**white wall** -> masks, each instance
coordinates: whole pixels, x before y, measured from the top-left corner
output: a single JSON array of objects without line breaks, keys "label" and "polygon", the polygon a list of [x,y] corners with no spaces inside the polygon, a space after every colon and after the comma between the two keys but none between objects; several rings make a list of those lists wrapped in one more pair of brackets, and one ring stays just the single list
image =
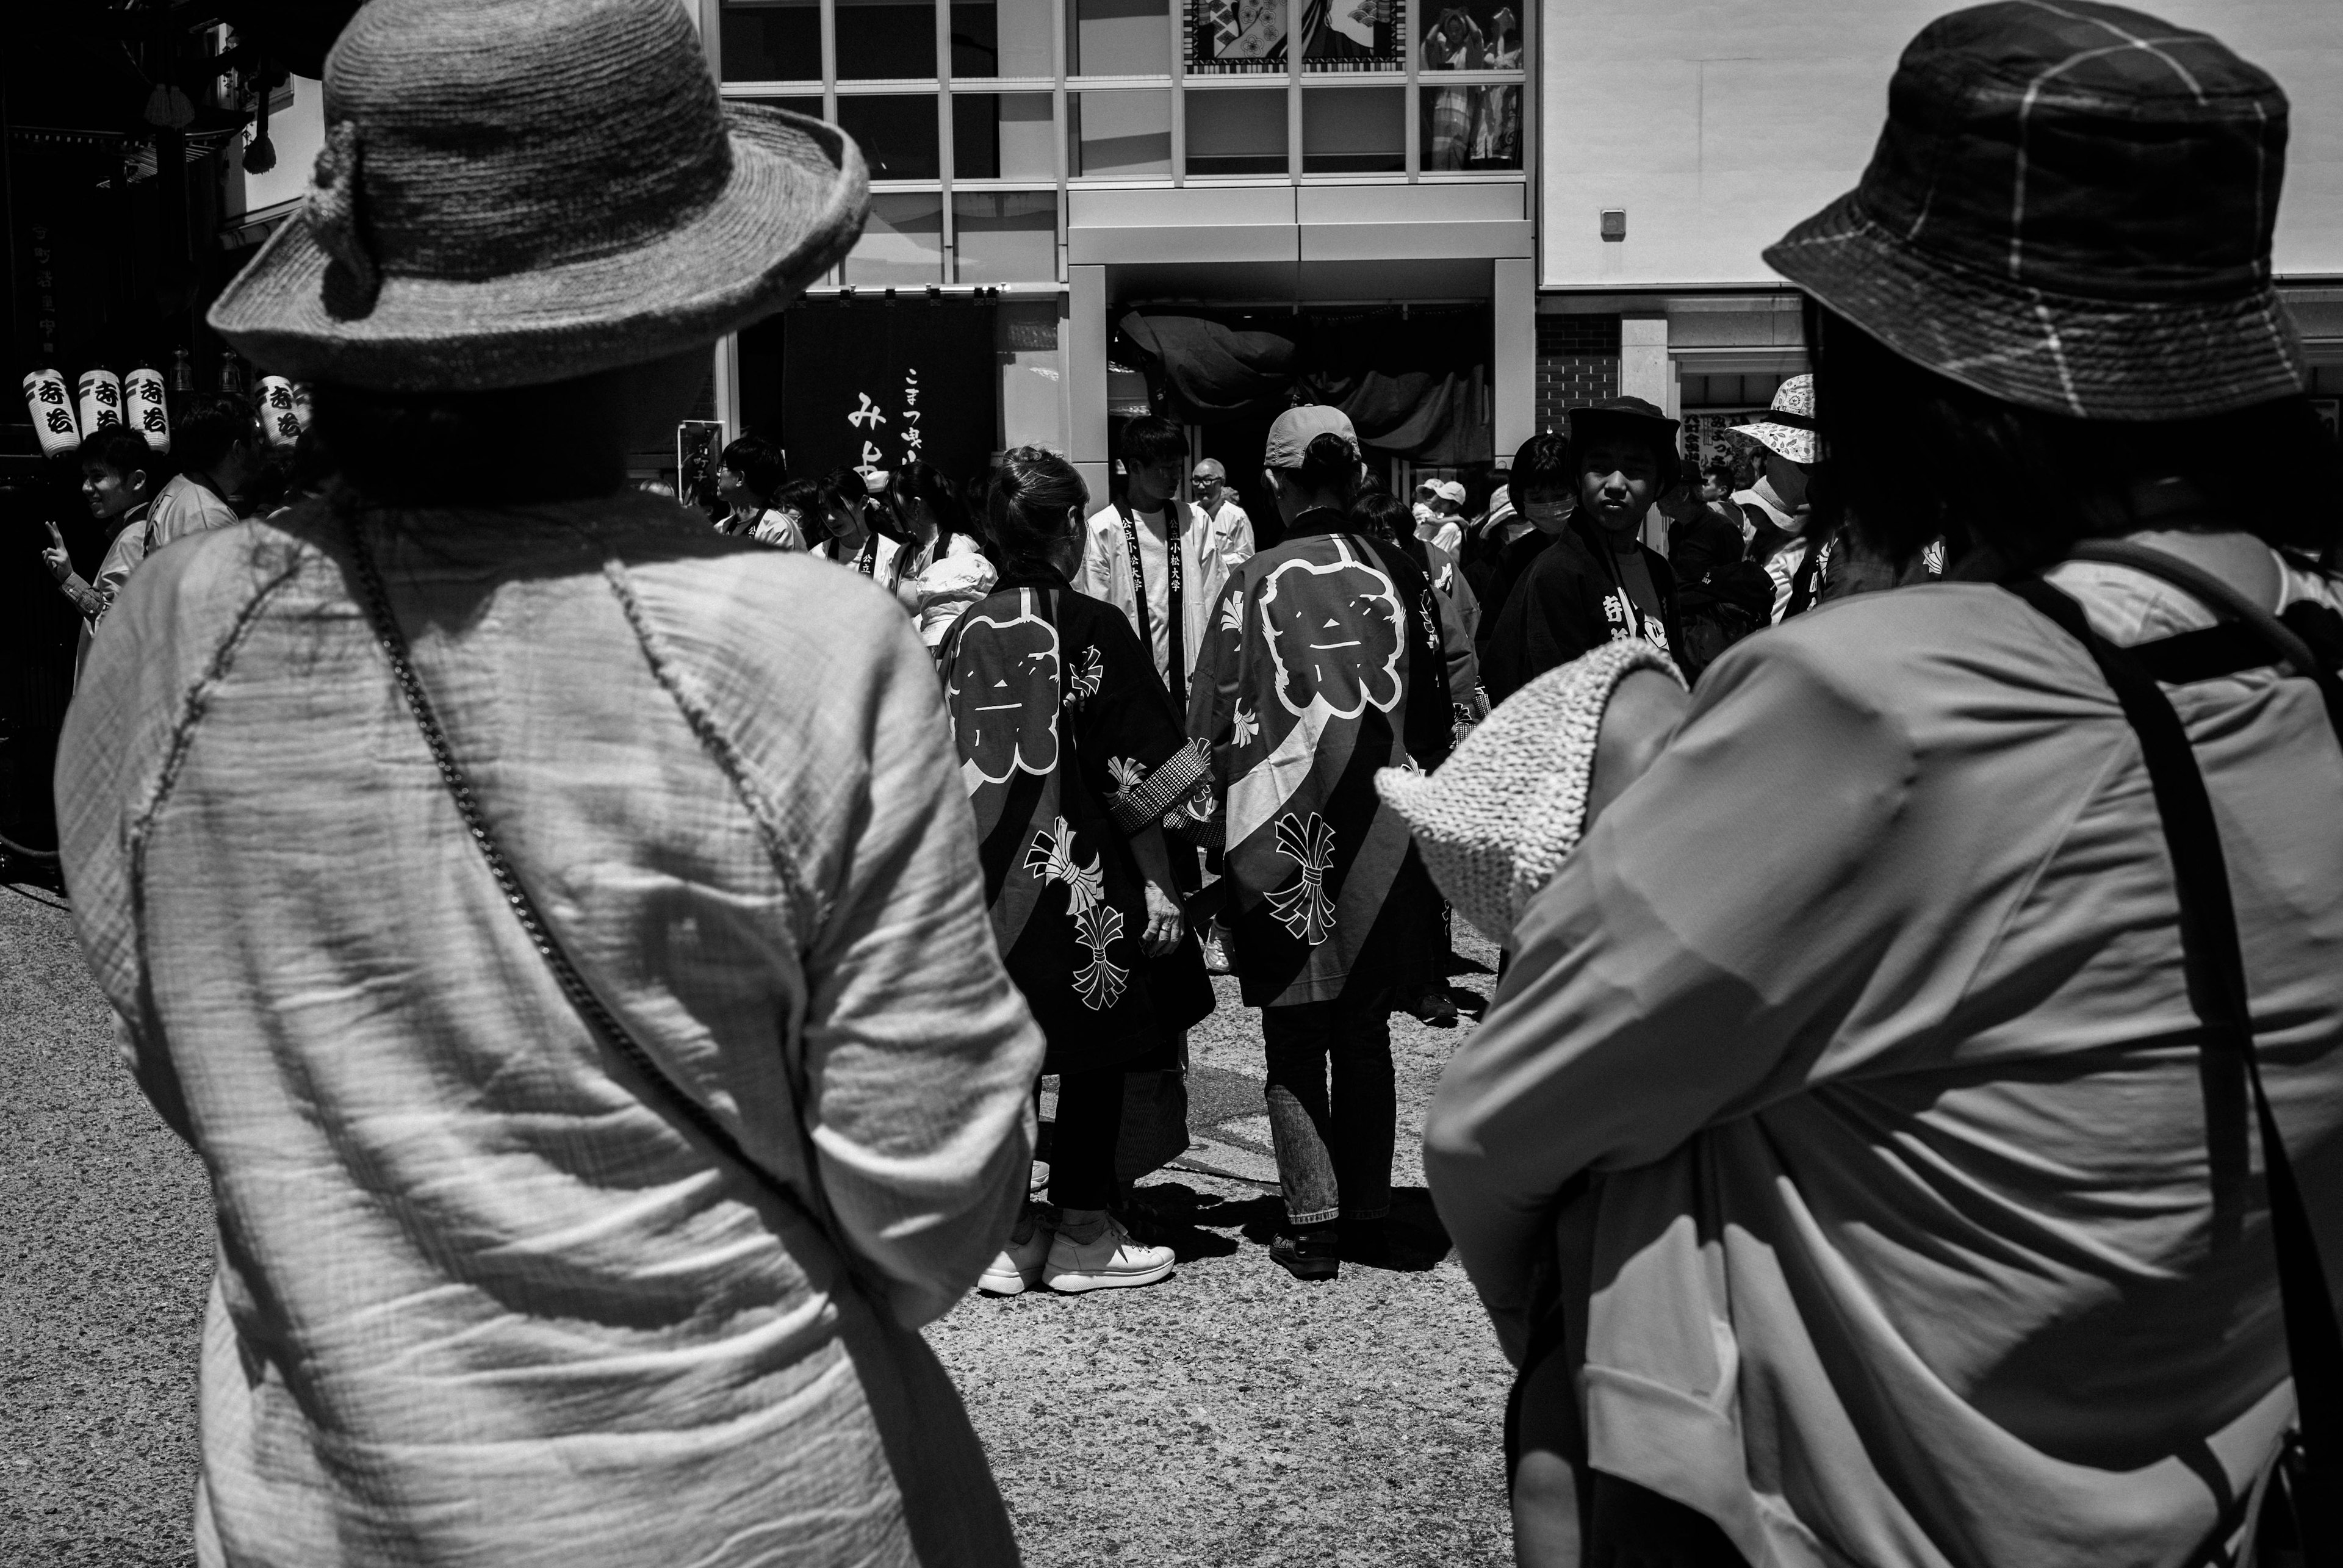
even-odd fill
[{"label": "white wall", "polygon": [[[1545,132],[1541,162],[1541,285],[1547,287],[1637,288],[1778,282],[1758,254],[1787,229],[1856,184],[1885,118],[1886,85],[1903,48],[1926,23],[1952,6],[1936,0],[1544,0],[1542,51]],[[2343,0],[2146,0],[2151,15],[2213,33],[2277,77],[2293,103],[2288,172],[2275,245],[2280,275],[2343,276]],[[1627,209],[1627,239],[1609,244],[1599,238],[1598,214],[1607,206]]]},{"label": "white wall", "polygon": [[241,141],[226,159],[224,216],[234,216],[257,212],[301,196],[308,186],[317,158],[324,145],[322,82],[297,76],[288,79],[294,100],[291,106],[272,110],[268,138],[277,154],[277,164],[265,174],[248,175],[242,169]]}]

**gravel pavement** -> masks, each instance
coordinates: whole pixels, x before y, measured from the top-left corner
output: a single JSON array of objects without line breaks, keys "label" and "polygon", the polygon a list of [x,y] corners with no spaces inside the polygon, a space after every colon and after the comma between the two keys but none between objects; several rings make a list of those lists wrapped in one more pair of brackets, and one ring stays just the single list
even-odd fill
[{"label": "gravel pavement", "polygon": [[[1507,1372],[1422,1191],[1417,1128],[1440,1066],[1472,1026],[1441,1031],[1393,1018],[1401,1116],[1394,1226],[1417,1251],[1403,1269],[1344,1267],[1338,1282],[1303,1286],[1269,1263],[1265,1246],[1278,1211],[1262,1098],[1259,1019],[1221,980],[1221,1010],[1192,1037],[1192,1147],[1187,1161],[1142,1182],[1140,1224],[1179,1250],[1175,1276],[1145,1291],[971,1299],[927,1332],[962,1389],[1034,1568],[1082,1568],[1122,1559],[1173,1565],[1503,1563],[1510,1559],[1498,1440]],[[156,1118],[116,1062],[105,1008],[83,970],[65,911],[52,891],[0,883],[0,1566],[135,1568],[193,1563],[187,1531],[196,1470],[195,1368],[213,1243],[202,1166]],[[1493,950],[1460,924],[1458,994],[1486,992]]]}]

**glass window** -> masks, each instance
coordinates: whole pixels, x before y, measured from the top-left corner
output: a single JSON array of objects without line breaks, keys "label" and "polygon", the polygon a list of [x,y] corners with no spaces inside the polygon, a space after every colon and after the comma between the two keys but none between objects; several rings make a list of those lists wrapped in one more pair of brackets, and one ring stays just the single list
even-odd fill
[{"label": "glass window", "polygon": [[903,4],[897,0],[835,0],[838,73],[840,79],[920,78],[936,76],[935,15],[932,4]]},{"label": "glass window", "polygon": [[1304,71],[1404,71],[1402,41],[1397,23],[1396,0],[1323,0],[1304,9],[1306,32],[1303,54]]},{"label": "glass window", "polygon": [[1167,89],[1069,94],[1069,136],[1070,174],[1075,176],[1136,178],[1169,177],[1171,95]]},{"label": "glass window", "polygon": [[1288,0],[1186,0],[1185,26],[1186,72],[1198,75],[1285,74],[1285,47]]},{"label": "glass window", "polygon": [[951,6],[951,69],[955,78],[1020,77],[1048,77],[1055,69],[1051,50],[1052,6],[1050,0],[987,0],[983,3],[954,3]]},{"label": "glass window", "polygon": [[727,81],[819,80],[822,75],[819,0],[724,0],[719,24],[722,76]]},{"label": "glass window", "polygon": [[1523,46],[1518,11],[1510,0],[1434,0],[1422,11],[1422,71],[1522,68]]},{"label": "glass window", "polygon": [[1051,97],[1046,94],[968,94],[954,92],[954,177],[963,179],[995,178],[1054,181],[1056,175]]},{"label": "glass window", "polygon": [[822,119],[822,99],[819,96],[761,96],[744,100],[730,100],[734,102],[746,102],[787,110],[817,120]]},{"label": "glass window", "polygon": [[936,97],[932,95],[841,95],[837,101],[837,122],[860,147],[873,180],[936,179],[940,172]]},{"label": "glass window", "polygon": [[1068,68],[1070,74],[1090,75],[1167,75],[1170,71],[1170,0],[1071,0],[1067,9],[1073,34]]},{"label": "glass window", "polygon": [[1190,90],[1186,95],[1186,171],[1189,176],[1246,175],[1284,175],[1288,169],[1287,108],[1285,89]]},{"label": "glass window", "polygon": [[881,193],[872,196],[870,217],[862,235],[844,264],[844,282],[857,286],[921,285],[942,282],[942,211],[940,193]]},{"label": "glass window", "polygon": [[1312,87],[1304,92],[1302,165],[1304,174],[1344,174],[1392,172],[1404,170],[1404,87]]},{"label": "glass window", "polygon": [[960,283],[1050,282],[1057,277],[1057,196],[1054,192],[955,192],[953,201]]},{"label": "glass window", "polygon": [[1522,167],[1521,128],[1522,87],[1515,85],[1424,86],[1422,90],[1420,167],[1425,171],[1517,170]]}]

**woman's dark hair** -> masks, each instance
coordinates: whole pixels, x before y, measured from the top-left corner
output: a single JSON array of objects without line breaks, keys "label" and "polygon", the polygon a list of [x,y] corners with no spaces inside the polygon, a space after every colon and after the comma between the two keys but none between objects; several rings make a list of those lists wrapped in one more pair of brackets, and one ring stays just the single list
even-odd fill
[{"label": "woman's dark hair", "polygon": [[894,515],[900,537],[910,538],[913,533],[900,514],[908,502],[924,502],[935,518],[938,530],[933,548],[933,559],[942,560],[954,536],[975,534],[958,487],[933,465],[914,460],[901,465],[892,474],[887,494],[889,508]]},{"label": "woman's dark hair", "polygon": [[1322,494],[1332,494],[1338,508],[1347,510],[1361,491],[1363,480],[1362,466],[1355,447],[1341,436],[1328,430],[1314,437],[1302,450],[1301,463],[1295,468],[1282,470],[1292,476],[1304,497],[1313,498]]},{"label": "woman's dark hair", "polygon": [[1530,437],[1517,450],[1507,477],[1510,501],[1520,511],[1532,489],[1548,492],[1559,491],[1574,497],[1579,485],[1567,437],[1549,432]]},{"label": "woman's dark hair", "polygon": [[1354,531],[1393,544],[1413,536],[1414,520],[1411,507],[1377,485],[1363,489],[1350,505],[1349,517]]},{"label": "woman's dark hair", "polygon": [[317,382],[312,389],[313,429],[348,489],[367,500],[409,506],[563,500],[614,493],[625,484],[624,460],[593,377],[488,391],[387,392]]},{"label": "woman's dark hair", "polygon": [[[2337,449],[2307,397],[2297,396],[2197,418],[2162,421],[2086,420],[2021,407],[1946,378],[1897,355],[1860,328],[1807,300],[1805,330],[1816,368],[1816,410],[1835,495],[1869,546],[1901,567],[1940,536],[1955,562],[1983,551],[1979,565],[1994,576],[2018,575],[2057,559],[2077,541],[2151,526],[2137,509],[2137,487],[2167,477],[2187,480],[2226,523],[2275,546],[2328,559],[2343,538]],[[1925,465],[1910,461],[1916,449],[1930,455]]]},{"label": "woman's dark hair", "polygon": [[784,449],[759,436],[746,435],[727,445],[719,457],[719,466],[739,475],[748,490],[769,505],[789,479]]},{"label": "woman's dark hair", "polygon": [[988,556],[1003,574],[1051,564],[1052,553],[1064,534],[1069,508],[1087,508],[1088,491],[1077,471],[1064,457],[1042,448],[1028,447],[1009,451],[992,476],[986,501],[984,546]]},{"label": "woman's dark hair", "polygon": [[801,534],[810,546],[827,536],[827,528],[820,518],[821,491],[819,483],[811,480],[795,480],[785,483],[770,495],[769,504],[773,508],[789,512],[798,519]]}]

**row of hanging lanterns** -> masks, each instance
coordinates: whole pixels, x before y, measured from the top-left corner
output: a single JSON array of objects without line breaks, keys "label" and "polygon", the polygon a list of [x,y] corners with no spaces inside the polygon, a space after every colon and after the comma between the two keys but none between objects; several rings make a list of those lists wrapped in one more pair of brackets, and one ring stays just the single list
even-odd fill
[{"label": "row of hanging lanterns", "polygon": [[[85,437],[110,426],[123,425],[139,433],[157,455],[170,451],[171,439],[164,377],[153,367],[140,367],[121,377],[102,367],[85,371],[70,397],[64,375],[55,368],[29,372],[23,379],[23,389],[45,458],[77,450]],[[263,376],[254,390],[266,441],[272,447],[291,447],[308,425],[308,402],[305,391],[280,376]]]}]

